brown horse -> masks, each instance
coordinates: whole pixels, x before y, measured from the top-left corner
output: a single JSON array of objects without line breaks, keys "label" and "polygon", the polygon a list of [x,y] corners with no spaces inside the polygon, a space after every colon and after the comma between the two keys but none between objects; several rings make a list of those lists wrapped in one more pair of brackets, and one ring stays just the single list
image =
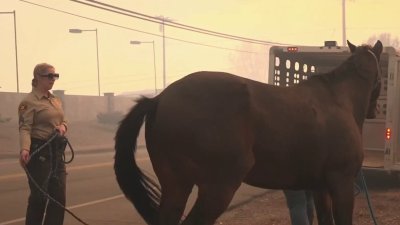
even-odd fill
[{"label": "brown horse", "polygon": [[[159,95],[153,98],[141,98],[121,123],[116,135],[115,171],[118,182],[122,190],[148,224],[157,225],[176,225],[180,223],[187,199],[195,184],[199,187],[196,203],[181,224],[188,225],[211,225],[227,208],[235,192],[243,182],[259,187],[273,189],[309,189],[314,191],[317,212],[319,224],[352,225],[353,183],[357,174],[361,167],[363,158],[362,137],[361,131],[365,117],[373,119],[380,87],[379,59],[383,46],[379,40],[374,47],[368,46],[357,47],[348,42],[352,54],[346,61],[329,73],[317,75],[295,86],[287,87],[277,87],[221,72],[199,72],[191,74],[173,83]],[[143,123],[146,119],[145,129],[146,143],[150,158],[161,187],[142,173],[135,161],[136,138]]]}]

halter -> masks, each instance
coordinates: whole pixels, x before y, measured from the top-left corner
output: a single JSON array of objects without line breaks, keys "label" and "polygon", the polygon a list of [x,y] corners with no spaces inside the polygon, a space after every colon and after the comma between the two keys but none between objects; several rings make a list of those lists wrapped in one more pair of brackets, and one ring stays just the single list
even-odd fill
[{"label": "halter", "polygon": [[374,58],[376,63],[378,76],[377,77],[377,78],[374,84],[374,90],[377,86],[377,84],[378,86],[381,80],[381,66],[380,68],[379,62],[376,55],[369,49],[367,50]]},{"label": "halter", "polygon": [[[378,112],[379,112],[379,110],[376,104],[376,101],[379,96],[380,87],[381,83],[381,69],[379,65],[379,62],[376,55],[370,50],[368,48],[368,52],[373,55],[374,58],[376,63],[377,69],[377,77],[373,85],[373,88],[371,93],[371,97],[374,96],[373,99],[374,102],[375,100],[375,111]],[[371,99],[370,100],[371,102]]]}]

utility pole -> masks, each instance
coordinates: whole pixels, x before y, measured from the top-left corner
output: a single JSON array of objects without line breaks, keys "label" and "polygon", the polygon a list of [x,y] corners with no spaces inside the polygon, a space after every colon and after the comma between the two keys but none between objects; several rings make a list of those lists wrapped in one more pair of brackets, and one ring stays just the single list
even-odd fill
[{"label": "utility pole", "polygon": [[162,16],[156,16],[158,17],[153,17],[160,20],[161,20],[160,28],[162,32],[163,44],[163,89],[165,89],[166,85],[166,67],[165,44],[165,22],[172,22],[172,20],[166,17]]},{"label": "utility pole", "polygon": [[346,0],[342,0],[342,36],[343,46],[346,46]]}]

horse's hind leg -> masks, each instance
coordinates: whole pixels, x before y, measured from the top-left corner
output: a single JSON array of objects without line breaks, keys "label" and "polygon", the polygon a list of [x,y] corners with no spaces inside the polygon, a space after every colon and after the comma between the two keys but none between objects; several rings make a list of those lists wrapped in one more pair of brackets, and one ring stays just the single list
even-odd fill
[{"label": "horse's hind leg", "polygon": [[166,167],[159,173],[163,173],[163,176],[160,176],[160,182],[162,189],[162,194],[160,204],[160,210],[159,225],[178,225],[180,222],[189,196],[192,190],[194,183],[181,177],[180,178],[167,167]]},{"label": "horse's hind leg", "polygon": [[232,199],[236,190],[239,188],[241,182],[234,184],[204,184],[199,186],[198,195],[197,199],[192,209],[189,214],[183,222],[182,225],[212,225],[221,214],[225,211]]}]

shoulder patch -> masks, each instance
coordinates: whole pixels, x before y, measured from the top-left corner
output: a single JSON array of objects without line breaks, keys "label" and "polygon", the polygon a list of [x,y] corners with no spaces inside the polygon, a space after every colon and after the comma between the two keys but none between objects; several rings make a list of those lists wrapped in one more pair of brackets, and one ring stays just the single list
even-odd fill
[{"label": "shoulder patch", "polygon": [[27,105],[23,104],[20,105],[18,110],[21,111],[25,111],[27,109]]}]

